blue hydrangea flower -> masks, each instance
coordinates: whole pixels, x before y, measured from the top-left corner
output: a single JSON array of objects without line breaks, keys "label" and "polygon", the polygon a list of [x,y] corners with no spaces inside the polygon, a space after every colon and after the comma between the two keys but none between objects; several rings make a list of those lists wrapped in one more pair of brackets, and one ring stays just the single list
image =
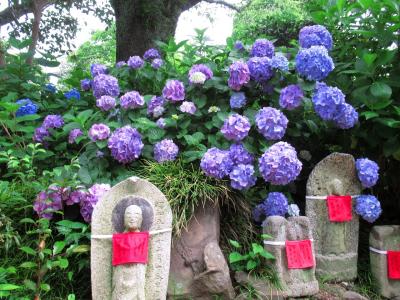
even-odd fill
[{"label": "blue hydrangea flower", "polygon": [[71,90],[65,93],[64,92],[64,96],[65,96],[67,100],[73,99],[80,100],[80,94],[78,90],[74,88],[71,89]]},{"label": "blue hydrangea flower", "polygon": [[327,50],[331,50],[333,44],[332,37],[330,33],[324,26],[320,25],[315,25],[311,26],[306,26],[301,29],[299,33],[299,43],[302,48],[309,48],[312,46],[324,46]]},{"label": "blue hydrangea flower", "polygon": [[87,78],[86,78],[82,80],[81,79],[80,85],[81,83],[81,89],[84,91],[89,91],[91,89],[92,85],[92,80],[91,80]]},{"label": "blue hydrangea flower", "polygon": [[316,112],[323,120],[333,120],[337,116],[341,106],[345,103],[345,96],[339,88],[327,86],[325,83],[318,82],[314,93],[312,97],[312,101]]},{"label": "blue hydrangea flower", "polygon": [[171,161],[175,160],[178,154],[179,150],[178,146],[174,143],[172,139],[163,139],[163,140],[155,144],[154,149],[154,157],[156,161],[160,163],[166,161]]},{"label": "blue hydrangea flower", "polygon": [[229,150],[229,154],[231,159],[235,165],[242,164],[246,165],[251,164],[253,163],[254,159],[253,155],[247,151],[243,145],[244,144],[239,143],[235,143],[230,146]]},{"label": "blue hydrangea flower", "polygon": [[151,64],[152,68],[157,69],[159,69],[164,63],[164,61],[162,59],[158,58],[157,58],[153,60]]},{"label": "blue hydrangea flower", "polygon": [[300,49],[296,57],[296,69],[299,74],[304,77],[308,80],[321,80],[325,79],[334,68],[334,64],[332,58],[330,57],[326,48],[322,46],[313,46],[306,49]]},{"label": "blue hydrangea flower", "polygon": [[101,74],[107,74],[108,72],[107,67],[105,65],[99,64],[92,64],[90,70],[91,74],[93,78]]},{"label": "blue hydrangea flower", "polygon": [[251,49],[250,56],[253,57],[267,57],[271,58],[274,54],[274,46],[272,42],[266,39],[257,39],[254,43]]},{"label": "blue hydrangea flower", "polygon": [[356,168],[358,177],[361,182],[363,186],[369,188],[375,185],[379,178],[379,167],[377,163],[367,158],[361,158],[356,160]]},{"label": "blue hydrangea flower", "polygon": [[221,131],[225,138],[229,140],[240,141],[246,137],[247,136],[251,126],[249,121],[247,117],[239,115],[240,114],[233,114],[226,119],[221,129]]},{"label": "blue hydrangea flower", "polygon": [[53,94],[54,94],[58,91],[57,90],[56,86],[50,83],[49,83],[45,85],[45,90]]},{"label": "blue hydrangea flower", "polygon": [[340,105],[338,109],[337,113],[334,117],[333,120],[336,126],[342,129],[348,129],[354,127],[358,120],[358,114],[354,107],[347,103],[343,103],[345,104]]},{"label": "blue hydrangea flower", "polygon": [[289,63],[287,57],[282,54],[279,53],[277,54],[271,58],[270,63],[270,64],[273,69],[277,69],[283,72],[288,72],[289,68]]},{"label": "blue hydrangea flower", "polygon": [[248,83],[250,79],[250,73],[249,68],[247,64],[241,61],[236,61],[230,66],[229,71],[230,75],[228,81],[228,86],[232,89],[236,91],[240,90],[242,86]]},{"label": "blue hydrangea flower", "polygon": [[300,86],[295,84],[292,84],[282,89],[280,94],[279,101],[280,106],[285,109],[292,110],[300,106],[303,98],[304,96],[303,92]]},{"label": "blue hydrangea flower", "polygon": [[256,176],[253,174],[255,173],[254,166],[250,164],[244,165],[246,164],[240,164],[235,166],[234,166],[232,170],[229,175],[231,182],[231,186],[235,189],[241,190],[250,188],[251,187],[255,185],[256,181]]},{"label": "blue hydrangea flower", "polygon": [[131,58],[130,56],[127,62],[128,66],[133,69],[139,69],[144,65],[144,61],[139,57],[141,56],[132,56]]},{"label": "blue hydrangea flower", "polygon": [[288,211],[288,201],[286,197],[283,193],[277,192],[270,192],[267,197],[262,204],[262,207],[264,211],[265,216],[269,217],[270,216],[280,216],[284,217]]},{"label": "blue hydrangea flower", "polygon": [[244,92],[236,92],[232,94],[230,98],[230,107],[234,109],[237,108],[235,109],[241,108],[246,105],[246,97]]},{"label": "blue hydrangea flower", "polygon": [[94,78],[93,83],[92,81],[93,94],[95,98],[99,98],[104,95],[113,96],[111,97],[116,97],[119,95],[120,91],[118,83],[118,80],[114,77],[109,75],[101,74]]},{"label": "blue hydrangea flower", "polygon": [[259,160],[259,169],[262,176],[266,182],[269,182],[274,185],[285,185],[295,180],[300,173],[302,168],[302,164],[297,157],[296,149],[289,144],[285,142],[278,142],[265,151]]},{"label": "blue hydrangea flower", "polygon": [[242,42],[240,41],[236,41],[234,44],[234,48],[239,51],[243,51],[244,50],[244,46]]},{"label": "blue hydrangea flower", "polygon": [[108,140],[108,147],[111,151],[111,155],[118,161],[121,163],[126,164],[134,160],[138,159],[144,146],[143,141],[142,143],[141,135],[136,128],[131,127],[129,124],[123,127],[116,130],[115,131]]},{"label": "blue hydrangea flower", "polygon": [[263,205],[262,203],[258,205],[253,209],[252,214],[253,220],[257,223],[262,223],[266,216],[264,210]]},{"label": "blue hydrangea flower", "polygon": [[124,94],[124,95],[120,97],[120,104],[123,109],[132,109],[136,108],[141,107],[145,104],[144,98],[136,91],[131,91]]},{"label": "blue hydrangea flower", "polygon": [[230,173],[233,167],[233,163],[230,158],[229,151],[221,150],[214,147],[207,150],[207,152],[203,156],[201,160],[200,166],[204,173],[208,176],[216,178],[221,179],[226,176]]},{"label": "blue hydrangea flower", "polygon": [[255,120],[256,126],[259,132],[268,140],[278,140],[282,138],[285,134],[288,122],[288,120],[284,114],[280,111],[274,108],[270,107],[264,107],[256,113]]},{"label": "blue hydrangea flower", "polygon": [[247,65],[250,72],[250,75],[252,79],[259,83],[262,83],[269,80],[274,74],[274,72],[271,65],[271,59],[267,57],[253,57],[248,60]]},{"label": "blue hydrangea flower", "polygon": [[154,59],[157,59],[161,57],[158,51],[159,50],[153,49],[155,48],[151,48],[149,49],[144,53],[143,58],[148,61],[150,61]]},{"label": "blue hydrangea flower", "polygon": [[382,211],[380,203],[376,197],[372,195],[362,195],[356,198],[356,203],[355,212],[368,222],[371,223],[375,222],[379,217],[381,215]]},{"label": "blue hydrangea flower", "polygon": [[24,98],[26,99],[21,99],[16,101],[16,104],[20,105],[16,112],[16,117],[23,117],[21,116],[36,114],[38,110],[38,106],[28,98]]}]

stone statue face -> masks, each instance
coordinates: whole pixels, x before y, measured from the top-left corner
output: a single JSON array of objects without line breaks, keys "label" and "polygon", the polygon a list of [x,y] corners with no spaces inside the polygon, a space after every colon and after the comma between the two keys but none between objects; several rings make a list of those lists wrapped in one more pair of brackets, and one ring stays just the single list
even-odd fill
[{"label": "stone statue face", "polygon": [[140,207],[136,205],[131,205],[126,208],[124,216],[124,221],[125,229],[129,231],[136,231],[140,230],[142,223],[142,211]]}]

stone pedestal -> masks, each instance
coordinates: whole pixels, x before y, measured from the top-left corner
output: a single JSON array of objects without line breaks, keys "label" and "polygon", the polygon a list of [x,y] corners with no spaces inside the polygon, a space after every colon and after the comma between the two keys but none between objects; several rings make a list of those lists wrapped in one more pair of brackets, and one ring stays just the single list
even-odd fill
[{"label": "stone pedestal", "polygon": [[206,203],[205,206],[199,206],[196,210],[188,225],[186,230],[183,230],[180,236],[174,239],[171,255],[171,264],[168,291],[168,299],[190,299],[203,300],[214,299],[218,296],[222,299],[233,299],[235,295],[231,282],[228,265],[219,246],[220,228],[220,220],[218,207],[211,203]]},{"label": "stone pedestal", "polygon": [[[319,289],[318,282],[315,277],[315,267],[304,269],[288,269],[285,245],[266,245],[264,247],[269,252],[274,255],[276,259],[270,262],[270,263],[276,271],[281,282],[282,287],[282,291],[274,291],[284,297],[292,297],[309,296],[318,293]],[[267,218],[263,224],[263,232],[273,237],[272,240],[277,242],[294,241],[312,239],[312,234],[308,217],[301,216],[285,218],[278,216],[272,216]]]},{"label": "stone pedestal", "polygon": [[[307,184],[307,196],[312,196],[306,198],[306,214],[309,218],[314,238],[314,243],[317,263],[316,274],[322,279],[330,281],[345,281],[354,280],[357,276],[358,241],[359,229],[359,222],[358,215],[354,212],[355,200],[353,197],[352,221],[346,222],[329,222],[327,203],[324,198],[328,195],[359,195],[362,188],[356,174],[355,161],[352,155],[340,153],[333,153],[325,158],[317,164],[310,175]],[[313,196],[320,196],[321,199],[312,199]]]},{"label": "stone pedestal", "polygon": [[[400,297],[400,280],[393,280],[388,278],[387,273],[387,256],[385,255],[370,251],[370,262],[372,274],[382,296],[388,298]],[[400,250],[400,225],[388,225],[386,226],[374,226],[370,234],[369,242],[371,247],[380,250]]]}]

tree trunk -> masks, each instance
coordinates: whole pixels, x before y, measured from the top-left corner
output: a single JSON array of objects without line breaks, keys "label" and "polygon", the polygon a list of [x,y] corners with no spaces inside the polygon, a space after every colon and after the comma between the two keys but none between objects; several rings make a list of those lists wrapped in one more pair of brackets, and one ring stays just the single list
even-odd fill
[{"label": "tree trunk", "polygon": [[116,24],[116,61],[126,60],[133,55],[142,55],[148,49],[154,46],[157,40],[165,41],[174,36],[177,23],[179,17],[182,12],[190,8],[202,0],[154,0],[150,1],[144,0],[114,0],[111,2],[115,12]]},{"label": "tree trunk", "polygon": [[28,50],[29,51],[29,55],[26,61],[27,64],[31,65],[33,61],[33,59],[37,45],[39,39],[40,29],[40,24],[42,17],[43,11],[48,4],[48,0],[34,0],[33,3],[33,13],[34,17],[32,27],[32,31],[31,38],[32,40]]}]

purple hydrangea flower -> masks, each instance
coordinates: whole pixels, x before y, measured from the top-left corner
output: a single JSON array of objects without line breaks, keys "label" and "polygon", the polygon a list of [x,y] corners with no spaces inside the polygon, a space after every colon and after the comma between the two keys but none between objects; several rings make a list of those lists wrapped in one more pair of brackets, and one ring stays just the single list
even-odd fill
[{"label": "purple hydrangea flower", "polygon": [[299,74],[304,77],[308,80],[321,80],[325,79],[334,68],[334,64],[332,58],[330,57],[326,48],[322,46],[313,46],[306,49],[300,49],[296,57],[296,69]]},{"label": "purple hydrangea flower", "polygon": [[157,162],[171,161],[175,160],[178,154],[179,150],[178,146],[170,139],[163,139],[163,140],[155,144],[154,149],[154,157]]},{"label": "purple hydrangea flower", "polygon": [[70,131],[68,140],[69,144],[71,144],[75,143],[75,142],[78,137],[83,135],[83,133],[81,129],[75,128],[77,129],[73,129]]},{"label": "purple hydrangea flower", "polygon": [[356,165],[357,173],[358,177],[361,182],[363,186],[369,188],[375,185],[379,178],[379,167],[377,163],[367,158],[361,158],[356,160]]},{"label": "purple hydrangea flower", "polygon": [[268,140],[278,140],[282,138],[285,134],[288,122],[288,120],[284,114],[280,111],[274,108],[270,107],[264,107],[256,113],[255,120],[256,126],[259,132]]},{"label": "purple hydrangea flower", "polygon": [[283,72],[288,72],[289,68],[289,63],[287,57],[282,54],[276,54],[276,55],[272,57],[270,61],[270,65],[273,69],[277,69]]},{"label": "purple hydrangea flower", "polygon": [[118,96],[120,92],[118,81],[115,77],[109,75],[101,74],[97,76],[93,80],[92,84],[93,94],[96,98],[100,98],[101,96],[106,95],[114,97]]},{"label": "purple hydrangea flower", "polygon": [[163,118],[159,118],[156,122],[156,124],[159,128],[164,129],[166,125],[165,119]]},{"label": "purple hydrangea flower", "polygon": [[53,210],[51,206],[51,201],[48,197],[47,193],[43,191],[41,191],[37,196],[33,205],[33,210],[37,213],[40,218],[52,219],[53,215]]},{"label": "purple hydrangea flower", "polygon": [[92,80],[91,80],[87,78],[84,79],[80,81],[81,87],[82,90],[85,91],[89,91],[91,89],[92,85]]},{"label": "purple hydrangea flower", "polygon": [[90,138],[93,142],[100,140],[104,140],[108,138],[110,134],[110,128],[106,125],[101,123],[99,124],[93,124],[90,129],[88,134]]},{"label": "purple hydrangea flower", "polygon": [[208,176],[216,178],[221,179],[226,176],[230,173],[233,167],[233,163],[230,158],[229,151],[221,150],[214,147],[207,150],[207,152],[203,156],[201,160],[200,166],[204,173]]},{"label": "purple hydrangea flower", "polygon": [[230,98],[230,107],[234,109],[236,108],[237,109],[241,108],[246,105],[246,98],[245,93],[241,92],[236,92],[232,94]]},{"label": "purple hydrangea flower", "polygon": [[229,175],[231,182],[231,186],[235,189],[241,190],[250,188],[251,187],[255,185],[257,177],[253,174],[255,173],[254,166],[250,164],[240,164],[235,166],[234,166],[232,170]]},{"label": "purple hydrangea flower", "polygon": [[81,203],[80,202],[81,207],[80,211],[82,216],[87,223],[91,223],[91,218],[93,211],[94,207],[96,204],[105,193],[111,189],[111,187],[107,184],[96,184],[89,188],[88,193],[86,193],[86,196],[82,198]]},{"label": "purple hydrangea flower", "polygon": [[249,68],[247,64],[241,61],[236,61],[231,65],[229,69],[230,75],[228,82],[229,87],[234,90],[239,91],[243,85],[247,84],[250,80],[250,72]]},{"label": "purple hydrangea flower", "polygon": [[324,120],[333,120],[337,116],[341,106],[345,104],[345,96],[340,89],[336,87],[332,87],[328,86],[324,83],[317,82],[316,88],[314,93],[312,97],[312,101],[314,105],[314,108],[317,114]]},{"label": "purple hydrangea flower", "polygon": [[162,59],[158,58],[157,58],[153,60],[151,64],[151,66],[155,69],[159,69],[162,65],[163,67],[164,61]]},{"label": "purple hydrangea flower", "polygon": [[362,195],[356,198],[356,203],[355,212],[359,215],[365,220],[370,223],[374,222],[378,219],[382,212],[381,206],[379,201],[375,196],[371,195]]},{"label": "purple hydrangea flower", "polygon": [[24,98],[26,99],[21,99],[16,101],[16,104],[20,105],[16,112],[16,117],[23,117],[21,116],[36,114],[38,110],[38,106],[28,98]]},{"label": "purple hydrangea flower", "polygon": [[330,33],[324,26],[320,25],[314,25],[312,26],[306,26],[301,29],[299,33],[299,42],[301,47],[304,48],[309,48],[312,46],[324,46],[327,50],[331,50],[333,44],[332,37]]},{"label": "purple hydrangea flower", "polygon": [[184,86],[182,82],[178,80],[168,80],[165,85],[162,92],[163,97],[168,100],[172,102],[178,102],[184,100],[185,96],[185,90]]},{"label": "purple hydrangea flower", "polygon": [[142,60],[140,56],[132,56],[128,59],[127,63],[130,68],[135,69],[139,69],[144,65],[144,61]]},{"label": "purple hydrangea flower", "polygon": [[229,150],[229,154],[231,159],[235,165],[242,164],[246,165],[251,164],[253,163],[254,159],[253,155],[247,151],[243,145],[244,144],[239,143],[235,143],[230,146]]},{"label": "purple hydrangea flower", "polygon": [[88,189],[88,193],[93,196],[100,200],[101,197],[112,188],[111,187],[109,184],[95,184],[90,188]]},{"label": "purple hydrangea flower", "polygon": [[65,202],[68,206],[81,203],[81,201],[84,201],[86,197],[86,192],[85,192],[82,190],[76,190],[71,192],[68,198]]},{"label": "purple hydrangea flower", "polygon": [[197,109],[194,103],[192,102],[187,101],[183,101],[179,108],[180,111],[186,113],[193,115],[195,113]]},{"label": "purple hydrangea flower", "polygon": [[247,136],[251,126],[249,121],[247,117],[239,115],[240,114],[233,114],[226,119],[221,129],[221,131],[225,138],[229,140],[240,141],[244,139]]},{"label": "purple hydrangea flower", "polygon": [[189,82],[192,84],[203,85],[207,78],[205,74],[201,72],[193,72],[189,77]]},{"label": "purple hydrangea flower", "polygon": [[107,67],[105,65],[99,64],[92,64],[90,70],[91,74],[93,78],[101,74],[107,74],[108,72]]},{"label": "purple hydrangea flower", "polygon": [[115,107],[116,106],[116,102],[115,98],[107,95],[104,95],[102,96],[96,100],[96,106],[100,108],[100,109],[104,111],[108,111]]},{"label": "purple hydrangea flower", "polygon": [[126,65],[127,63],[124,61],[120,61],[116,63],[116,67],[119,68],[120,68]]},{"label": "purple hydrangea flower", "polygon": [[271,65],[271,59],[267,57],[253,57],[248,60],[247,64],[250,72],[251,78],[257,82],[262,83],[269,80],[274,74],[274,72]]},{"label": "purple hydrangea flower", "polygon": [[118,161],[124,164],[131,162],[139,157],[144,146],[142,142],[141,135],[136,128],[127,125],[123,127],[116,130],[111,136],[108,141],[108,147],[111,151],[111,155]]},{"label": "purple hydrangea flower", "polygon": [[259,169],[262,176],[266,182],[269,182],[274,185],[285,185],[295,180],[300,173],[302,168],[302,163],[298,160],[296,150],[289,144],[285,142],[279,142],[271,146],[267,151],[266,150],[259,160]]},{"label": "purple hydrangea flower", "polygon": [[50,133],[47,128],[44,128],[43,126],[39,126],[41,127],[36,128],[34,132],[33,139],[35,141],[41,143],[45,142],[45,138],[49,137],[50,135]]},{"label": "purple hydrangea flower", "polygon": [[244,46],[242,42],[240,41],[236,41],[234,44],[234,48],[239,51],[243,51],[244,50]]},{"label": "purple hydrangea flower", "polygon": [[286,197],[283,193],[277,192],[270,192],[267,197],[262,204],[262,207],[264,211],[265,216],[269,217],[270,216],[280,216],[284,217],[288,211],[288,201]]},{"label": "purple hydrangea flower", "polygon": [[279,101],[280,106],[285,109],[292,110],[300,106],[303,98],[304,94],[300,86],[295,84],[292,84],[282,89],[280,94]]},{"label": "purple hydrangea flower", "polygon": [[47,115],[44,120],[42,126],[42,127],[46,129],[55,128],[60,128],[64,125],[64,121],[61,115]]},{"label": "purple hydrangea flower", "polygon": [[80,100],[81,95],[80,94],[78,90],[74,88],[69,91],[65,93],[64,94],[64,95],[68,101],[69,100],[75,98],[76,100]]},{"label": "purple hydrangea flower", "polygon": [[164,111],[164,108],[165,100],[163,97],[159,96],[153,96],[149,103],[148,104],[147,110],[147,114],[151,115],[155,118],[156,118],[162,115]]},{"label": "purple hydrangea flower", "polygon": [[274,46],[272,42],[266,39],[257,39],[254,43],[251,49],[250,56],[253,57],[267,57],[271,58],[274,54]]},{"label": "purple hydrangea flower", "polygon": [[288,207],[288,214],[291,216],[299,216],[300,214],[300,210],[297,204],[290,204]]},{"label": "purple hydrangea flower", "polygon": [[121,107],[125,109],[132,109],[136,108],[141,107],[145,104],[144,98],[136,91],[130,91],[121,96],[120,101]]},{"label": "purple hydrangea flower", "polygon": [[148,61],[150,61],[154,59],[157,59],[161,57],[158,51],[159,50],[153,49],[155,48],[151,48],[149,49],[144,53],[143,58]]},{"label": "purple hydrangea flower", "polygon": [[336,115],[334,116],[333,120],[336,126],[342,129],[348,129],[354,127],[358,120],[358,114],[354,107],[347,103],[343,103],[345,104],[340,105]]},{"label": "purple hydrangea flower", "polygon": [[[204,81],[212,78],[213,77],[213,73],[211,69],[207,66],[203,64],[196,64],[194,65],[193,65],[189,72],[188,76],[191,83],[204,83]],[[203,82],[196,82],[196,73],[201,73],[205,75],[205,80],[204,78]]]}]

